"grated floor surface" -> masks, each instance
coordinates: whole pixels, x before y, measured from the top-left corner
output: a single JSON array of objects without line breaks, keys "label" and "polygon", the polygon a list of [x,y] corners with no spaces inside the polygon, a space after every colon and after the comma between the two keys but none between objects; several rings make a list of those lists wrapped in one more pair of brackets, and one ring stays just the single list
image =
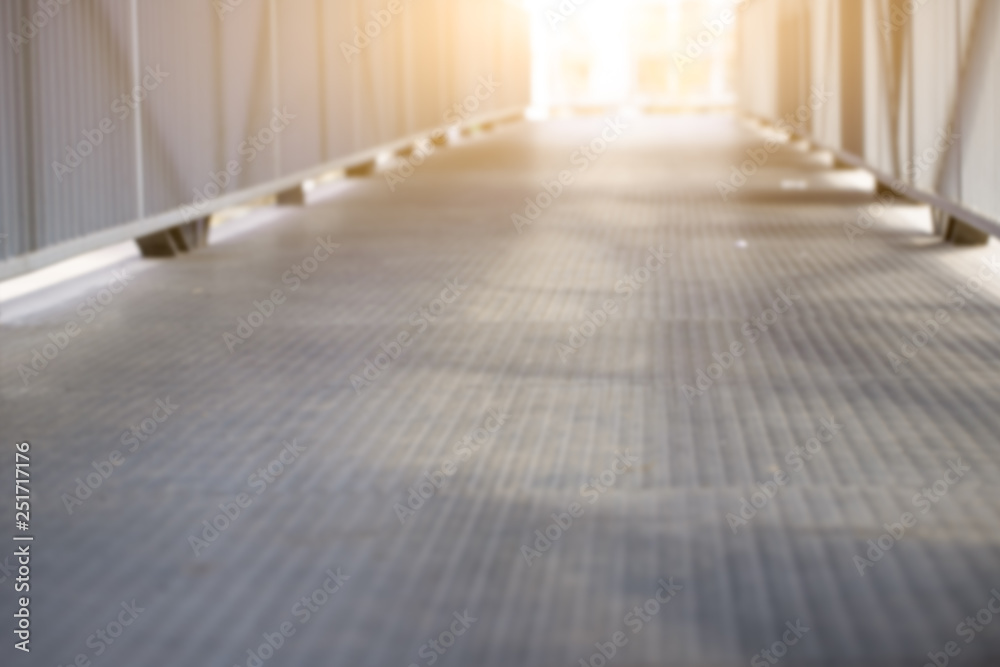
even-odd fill
[{"label": "grated floor surface", "polygon": [[[833,170],[824,155],[786,145],[724,201],[717,183],[764,143],[763,134],[726,116],[628,118],[618,137],[600,117],[506,126],[436,154],[391,192],[383,176],[341,182],[318,192],[312,204],[253,230],[178,260],[129,262],[132,281],[90,322],[77,307],[102,286],[81,283],[73,297],[0,326],[0,474],[12,480],[15,440],[32,443],[32,654],[12,651],[13,574],[2,580],[2,664],[69,665],[82,653],[96,665],[255,665],[254,652],[285,623],[293,630],[264,665],[599,666],[620,631],[611,665],[697,667],[773,664],[760,651],[789,666],[918,667],[954,640],[961,666],[1000,665],[1000,623],[980,612],[1000,587],[1000,299],[973,279],[993,250],[955,250],[929,236],[929,217],[920,207],[893,205],[851,241],[844,229],[875,199],[863,174]],[[82,331],[27,385],[17,370],[71,321]],[[282,303],[231,351],[224,338],[278,289]],[[69,495],[118,450],[124,459],[88,498],[67,508]],[[144,611],[110,643],[94,637],[133,602]],[[683,587],[662,607],[654,599],[670,579]],[[332,595],[321,587],[339,570],[348,577]],[[872,550],[887,526],[904,534]],[[140,442],[124,434],[132,427],[155,429]],[[981,632],[959,624],[978,613]],[[13,525],[12,503],[4,502],[5,525]]]}]

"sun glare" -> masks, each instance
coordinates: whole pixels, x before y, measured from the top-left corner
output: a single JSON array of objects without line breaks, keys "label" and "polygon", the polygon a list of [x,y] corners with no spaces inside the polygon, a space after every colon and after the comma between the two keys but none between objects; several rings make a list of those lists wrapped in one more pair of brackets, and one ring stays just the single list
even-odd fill
[{"label": "sun glare", "polygon": [[740,3],[734,0],[526,0],[533,19],[533,106],[538,110],[567,105],[653,104],[729,104],[732,100],[730,73],[734,47],[736,14]]}]

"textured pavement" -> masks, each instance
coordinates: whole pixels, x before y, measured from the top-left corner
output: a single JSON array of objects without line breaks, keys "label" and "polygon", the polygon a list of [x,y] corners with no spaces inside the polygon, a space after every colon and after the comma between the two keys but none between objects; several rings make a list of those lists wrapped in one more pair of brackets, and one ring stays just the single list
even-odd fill
[{"label": "textured pavement", "polygon": [[[844,230],[875,197],[862,174],[832,171],[827,156],[786,145],[724,202],[716,184],[765,142],[760,132],[723,116],[637,118],[594,160],[577,151],[607,131],[604,118],[570,119],[506,126],[438,153],[391,191],[382,175],[331,184],[305,208],[251,214],[267,223],[181,259],[122,263],[132,281],[90,322],[76,309],[113,277],[108,268],[37,311],[0,320],[0,476],[12,480],[14,441],[32,442],[32,653],[27,657],[11,649],[12,579],[1,580],[2,665],[68,665],[81,653],[97,665],[253,665],[264,634],[293,629],[265,665],[365,665],[602,666],[599,652],[621,630],[611,665],[688,667],[773,664],[757,654],[785,638],[796,641],[771,656],[788,666],[920,666],[952,640],[961,651],[951,665],[1000,665],[1000,619],[963,632],[959,624],[985,607],[1000,581],[1000,299],[988,288],[954,297],[996,249],[953,249],[931,238],[927,213],[914,206],[893,206],[852,242]],[[82,331],[27,385],[17,370],[71,321]],[[567,169],[573,180],[520,234],[511,219],[557,179]],[[69,493],[117,449],[124,459],[88,498],[66,510]],[[860,575],[857,560],[908,511],[916,522]],[[283,290],[272,314],[230,351],[238,323],[276,290]],[[133,602],[143,610],[112,644],[91,637]],[[421,482],[444,467],[454,474],[415,510]],[[237,517],[194,554],[221,505]],[[667,604],[648,604],[670,579],[682,587]],[[920,349],[902,342],[946,315]],[[951,470],[939,498],[913,498]],[[12,484],[1,509],[5,526],[13,526]],[[449,628],[463,632],[441,655],[428,642],[450,643]]]}]

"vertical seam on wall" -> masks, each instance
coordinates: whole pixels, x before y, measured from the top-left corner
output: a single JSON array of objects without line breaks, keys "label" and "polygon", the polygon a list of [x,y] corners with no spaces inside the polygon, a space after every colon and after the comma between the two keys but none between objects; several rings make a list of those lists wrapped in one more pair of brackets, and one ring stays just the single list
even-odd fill
[{"label": "vertical seam on wall", "polygon": [[[212,75],[214,82],[214,116],[216,135],[214,139],[214,161],[217,169],[227,169],[227,160],[225,143],[227,134],[226,130],[227,126],[225,112],[227,108],[224,87],[224,78],[225,68],[224,64],[223,43],[224,36],[221,16],[218,21],[211,21],[212,55],[213,60]],[[236,187],[236,181],[235,176],[229,185]]]},{"label": "vertical seam on wall", "polygon": [[[35,144],[34,120],[32,110],[35,105],[35,92],[33,83],[34,55],[36,41],[31,41],[23,51],[17,71],[20,80],[18,84],[23,92],[21,103],[17,109],[21,117],[18,124],[23,128],[23,135],[18,142],[26,167],[23,171],[25,180],[21,189],[22,207],[25,223],[26,245],[29,252],[39,249],[39,207],[36,172],[39,151]],[[19,7],[19,17],[30,15],[29,0],[23,0]]]},{"label": "vertical seam on wall", "polygon": [[[269,13],[271,54],[271,80],[273,111],[280,107],[279,67],[278,16],[276,0],[269,0]],[[276,132],[274,136],[273,168],[275,177],[279,177],[281,173],[281,141],[280,134]]]},{"label": "vertical seam on wall", "polygon": [[964,201],[963,194],[963,165],[964,113],[961,102],[964,87],[963,66],[965,58],[962,37],[961,3],[956,1],[954,5],[955,9],[955,19],[956,69],[956,96],[955,105],[957,109],[955,121],[958,127],[957,133],[960,138],[955,147],[957,154],[955,174],[956,202],[961,205]]},{"label": "vertical seam on wall", "polygon": [[317,71],[317,95],[319,118],[320,161],[326,161],[328,153],[328,127],[327,118],[328,108],[326,96],[326,81],[327,77],[326,68],[325,37],[325,16],[323,0],[316,0],[315,6],[317,31],[316,36],[316,47],[318,56]]},{"label": "vertical seam on wall", "polygon": [[[136,167],[135,173],[136,183],[136,198],[137,216],[140,220],[145,217],[144,179],[144,165],[143,126],[142,119],[143,109],[140,103],[135,110],[133,126],[135,147],[134,156]],[[140,59],[141,55],[139,33],[138,0],[130,0],[130,17],[132,76],[133,90],[141,84],[141,66]]]}]

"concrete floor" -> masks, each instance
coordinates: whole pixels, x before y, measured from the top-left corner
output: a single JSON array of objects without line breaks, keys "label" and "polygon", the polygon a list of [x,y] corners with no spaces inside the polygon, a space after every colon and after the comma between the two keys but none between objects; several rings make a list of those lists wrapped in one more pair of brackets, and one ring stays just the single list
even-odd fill
[{"label": "concrete floor", "polygon": [[[5,319],[0,330],[0,475],[12,479],[14,441],[32,442],[34,639],[29,659],[11,649],[12,580],[3,580],[1,664],[68,665],[81,653],[96,665],[253,665],[265,632],[279,645],[266,665],[364,665],[601,666],[599,643],[620,667],[771,665],[763,650],[787,666],[919,666],[954,640],[960,666],[1000,665],[1000,621],[970,632],[958,626],[1000,591],[1000,297],[988,289],[948,300],[996,249],[955,250],[930,237],[928,213],[916,207],[894,206],[851,243],[844,229],[873,198],[863,173],[831,171],[825,156],[786,145],[725,202],[716,186],[765,136],[727,116],[631,118],[603,154],[587,158],[578,147],[615,134],[600,117],[508,126],[437,154],[392,192],[382,176],[330,184],[303,210],[261,212],[228,225],[257,227],[178,260],[123,262],[131,281],[91,322],[86,304],[112,278],[112,268],[48,295],[48,307]],[[27,385],[17,370],[71,321],[81,332]],[[510,220],[565,169],[571,182],[521,234]],[[915,521],[861,577],[857,558],[909,511]],[[280,289],[274,312],[230,351],[239,322]],[[901,344],[937,313],[948,319],[919,351]],[[111,474],[81,503],[69,499],[95,464]],[[968,468],[931,501],[914,497],[960,462]],[[94,632],[111,632],[131,601],[144,610],[109,645]],[[427,474],[447,483],[419,505],[420,484]],[[683,587],[663,607],[651,601],[671,580]],[[918,352],[895,372],[888,353]],[[753,495],[761,482],[775,496]]]}]

